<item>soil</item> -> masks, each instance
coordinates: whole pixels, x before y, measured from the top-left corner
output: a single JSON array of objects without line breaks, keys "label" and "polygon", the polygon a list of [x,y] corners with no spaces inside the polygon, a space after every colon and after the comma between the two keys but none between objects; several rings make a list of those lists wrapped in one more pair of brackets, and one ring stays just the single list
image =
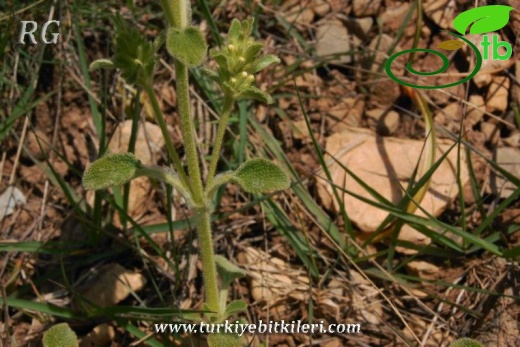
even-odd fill
[{"label": "soil", "polygon": [[[66,2],[58,12],[63,21],[60,44],[46,48],[45,61],[38,70],[22,64],[11,79],[22,90],[1,85],[2,121],[12,113],[33,73],[40,73],[33,98],[36,106],[20,117],[0,145],[0,193],[15,185],[27,199],[0,221],[0,287],[4,301],[16,298],[75,309],[82,318],[66,320],[81,339],[105,322],[111,328],[99,334],[98,346],[146,346],[124,326],[127,320],[147,334],[153,331],[152,319],[89,315],[78,296],[97,287],[101,296],[109,284],[97,281],[104,269],[120,266],[144,282],[111,306],[202,308],[204,292],[195,232],[183,227],[170,233],[163,223],[191,216],[179,194],[173,193],[171,210],[165,186],[147,180],[132,188],[129,199],[138,202],[130,215],[136,224],[129,223],[106,201],[99,207],[104,227],[94,224],[94,194],[82,189],[82,174],[102,146],[107,146],[120,124],[131,118],[136,89],[125,83],[119,72],[91,75],[91,101],[82,72],[76,39],[71,29],[72,5]],[[389,272],[386,256],[391,240],[364,246],[357,262],[347,260],[293,190],[272,197],[285,214],[284,226],[265,205],[253,204],[235,185],[224,189],[216,214],[230,214],[214,223],[215,250],[248,270],[248,276],[234,284],[231,296],[248,302],[247,321],[272,320],[361,324],[361,334],[331,334],[247,335],[251,345],[291,346],[445,346],[458,337],[473,337],[487,346],[520,346],[519,268],[517,255],[505,259],[480,249],[457,253],[436,244],[437,253],[396,253]],[[347,230],[341,214],[326,204],[317,192],[321,166],[305,122],[306,114],[318,144],[325,148],[329,137],[353,127],[367,129],[382,137],[423,140],[425,127],[419,111],[403,88],[367,62],[368,58],[386,54],[386,49],[371,43],[389,38],[392,44],[400,30],[399,50],[412,48],[415,32],[415,14],[406,26],[401,26],[412,3],[404,1],[318,0],[304,4],[299,1],[267,2],[230,1],[211,9],[218,27],[225,33],[231,18],[243,18],[259,12],[258,34],[266,43],[265,52],[278,54],[282,64],[257,76],[257,86],[274,91],[275,106],[253,105],[247,116],[275,138],[302,181],[301,186],[345,236]],[[483,155],[471,155],[479,196],[476,200],[470,185],[463,189],[464,210],[459,199],[453,199],[438,218],[449,225],[466,225],[469,232],[474,231],[500,204],[507,204],[481,236],[497,235],[494,242],[501,251],[520,247],[520,200],[502,196],[491,188],[489,160],[498,148],[511,147],[519,150],[518,107],[520,102],[519,65],[514,62],[520,49],[519,10],[514,10],[508,25],[498,32],[513,45],[512,63],[493,70],[480,86],[473,82],[442,90],[425,90],[423,94],[429,104],[437,125],[464,139]],[[30,309],[4,305],[0,314],[0,346],[40,346],[43,331],[64,317]],[[448,37],[441,33],[457,14],[475,5],[470,1],[424,0],[424,20],[417,47],[433,48]],[[82,35],[88,62],[106,56],[111,43],[111,24],[104,16],[80,10]],[[340,61],[315,53],[317,29],[331,21],[344,26],[354,51],[352,60]],[[184,153],[175,105],[174,75],[167,64],[159,63],[155,87],[177,149]],[[199,84],[194,83],[193,109],[198,120],[198,138],[213,143],[215,129],[209,103]],[[161,28],[163,18],[138,9],[124,7],[121,13],[151,39]],[[147,130],[138,144],[158,165],[166,164],[165,148],[153,149],[155,134]],[[300,246],[316,260],[317,275],[313,275],[289,240],[296,231],[309,244]],[[224,155],[237,167],[238,120],[231,127]],[[265,138],[249,128],[247,155],[264,155]],[[466,72],[470,63],[464,51],[449,53],[452,63],[447,73]],[[10,40],[4,64],[14,64],[14,58],[38,53],[37,47],[19,48]],[[97,135],[90,100],[106,118],[107,143]],[[477,95],[484,101],[478,117],[468,117],[471,107],[461,102]],[[154,124],[148,100],[142,97],[140,124]],[[172,345],[206,344],[204,337],[176,336]],[[418,55],[414,64],[419,69],[437,64],[434,56]],[[136,225],[160,228],[147,239],[138,234]],[[213,45],[214,40],[207,20],[195,20]],[[148,1],[135,2],[152,13],[160,7]],[[383,121],[389,111],[397,112],[397,125]],[[429,268],[410,271],[412,261],[423,261]],[[444,76],[423,81],[443,84],[454,78]],[[45,18],[39,5],[28,13],[36,18]],[[367,31],[362,32],[360,19],[372,19]],[[357,244],[365,238],[354,223]],[[40,248],[9,250],[9,244]],[[502,81],[503,93],[497,92],[493,84]],[[124,5],[106,6],[107,14]],[[153,334],[159,341],[175,337]],[[201,8],[195,8],[194,17],[201,18]],[[101,99],[103,88],[108,89],[106,101]],[[209,147],[201,145],[200,151],[207,155]],[[376,19],[384,18],[378,29]],[[165,253],[158,252],[153,242]]]}]

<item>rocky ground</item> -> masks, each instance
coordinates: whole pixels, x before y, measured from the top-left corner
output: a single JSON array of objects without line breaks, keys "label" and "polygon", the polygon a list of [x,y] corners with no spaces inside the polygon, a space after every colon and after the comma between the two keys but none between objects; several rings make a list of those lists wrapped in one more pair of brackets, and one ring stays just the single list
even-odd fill
[{"label": "rocky ground", "polygon": [[[397,206],[406,196],[405,190],[418,166],[425,142],[424,115],[404,88],[387,76],[382,65],[391,53],[412,47],[417,31],[417,2],[389,0],[334,0],[246,2],[233,0],[221,3],[208,3],[216,26],[224,33],[231,18],[257,17],[259,37],[266,41],[266,52],[277,54],[283,62],[258,76],[257,85],[274,93],[274,106],[247,105],[236,113],[225,152],[231,166],[240,161],[240,148],[249,154],[271,156],[293,170],[293,190],[274,195],[272,203],[250,201],[237,187],[229,186],[221,198],[214,230],[216,250],[246,269],[248,278],[235,283],[232,295],[249,303],[247,320],[291,320],[360,323],[361,335],[291,335],[247,336],[252,345],[293,346],[446,346],[459,335],[476,338],[487,346],[519,346],[520,308],[518,304],[520,207],[518,186],[498,172],[491,162],[520,178],[520,66],[516,57],[520,47],[520,11],[512,11],[508,25],[495,33],[514,47],[510,60],[487,60],[471,82],[444,89],[422,90],[436,126],[437,158],[450,151],[432,176],[430,186],[415,215],[442,222],[465,233],[444,230],[441,224],[409,221],[394,235],[367,243],[390,213],[379,205],[367,186]],[[7,346],[38,346],[42,332],[54,322],[66,320],[82,340],[81,346],[144,346],[157,316],[140,313],[93,313],[84,300],[100,307],[157,307],[202,308],[203,290],[195,236],[184,223],[170,231],[165,222],[189,217],[182,199],[174,193],[171,199],[164,186],[143,178],[131,182],[127,213],[133,222],[126,221],[107,194],[97,208],[95,194],[82,190],[81,174],[105,144],[113,153],[129,149],[134,103],[138,91],[116,73],[86,75],[81,64],[106,56],[111,44],[111,24],[105,15],[119,12],[152,39],[164,25],[157,4],[140,0],[133,5],[105,2],[94,10],[69,4],[25,9],[25,15],[46,18],[50,12],[61,19],[61,41],[55,47],[20,47],[9,40],[3,61],[0,160],[0,287],[4,301],[0,325],[1,343]],[[432,48],[451,37],[441,30],[453,30],[452,23],[457,14],[474,6],[474,1],[424,0],[417,47]],[[164,144],[147,98],[140,95],[141,110],[135,146],[136,156],[149,165],[166,163]],[[165,53],[158,70],[155,88],[177,149],[183,152],[175,106],[174,74]],[[193,79],[193,105],[199,126],[200,152],[208,154],[215,130],[211,96],[199,77]],[[464,48],[447,54],[451,63],[447,73],[413,81],[440,85],[458,80],[475,64],[471,51]],[[202,16],[203,7],[195,7],[194,18],[213,45],[212,22]],[[424,72],[439,64],[435,56],[418,53],[413,66]],[[476,232],[499,252],[468,244],[467,235]],[[106,117],[106,144],[96,130],[96,112]],[[204,344],[198,337],[178,336],[172,345]],[[337,245],[334,230],[357,251],[348,254]],[[313,140],[323,149],[330,179],[320,162]],[[32,83],[36,86],[30,102],[21,102]],[[402,74],[405,61],[396,61],[396,71]],[[240,128],[241,113],[248,117],[244,128]],[[47,305],[62,307],[67,311],[51,311]],[[85,58],[78,48],[78,41],[85,47]],[[166,341],[167,336],[152,336],[157,341]],[[27,302],[45,303],[31,308]],[[248,137],[241,148],[240,135]],[[514,1],[499,2],[518,7]]]}]

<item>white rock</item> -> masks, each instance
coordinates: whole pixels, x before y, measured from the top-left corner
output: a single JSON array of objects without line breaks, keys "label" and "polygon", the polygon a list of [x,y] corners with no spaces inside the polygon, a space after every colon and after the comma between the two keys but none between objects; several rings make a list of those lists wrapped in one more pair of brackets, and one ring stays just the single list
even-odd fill
[{"label": "white rock", "polygon": [[7,216],[11,215],[14,211],[15,207],[18,205],[22,205],[26,203],[26,199],[24,195],[17,187],[13,186],[9,186],[0,196],[0,220]]}]

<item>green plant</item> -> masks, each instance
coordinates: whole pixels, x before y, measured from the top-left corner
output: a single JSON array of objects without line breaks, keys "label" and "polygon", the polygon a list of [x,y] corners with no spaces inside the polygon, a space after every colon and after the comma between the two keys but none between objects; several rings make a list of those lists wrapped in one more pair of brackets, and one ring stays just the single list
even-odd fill
[{"label": "green plant", "polygon": [[462,338],[453,342],[450,346],[451,347],[484,347],[483,345],[475,340],[468,338]]},{"label": "green plant", "polygon": [[53,326],[47,330],[44,334],[42,342],[44,347],[77,347],[78,345],[77,336],[67,323],[61,323]]},{"label": "green plant", "polygon": [[[142,165],[131,153],[105,155],[88,167],[83,177],[83,184],[86,189],[100,189],[124,184],[136,177],[145,176],[163,181],[171,185],[183,195],[194,215],[199,239],[206,298],[205,309],[212,312],[205,317],[212,322],[222,321],[230,315],[246,308],[245,303],[235,301],[226,306],[228,285],[236,278],[245,274],[223,257],[214,255],[210,218],[213,209],[212,198],[218,187],[231,182],[238,184],[245,192],[258,193],[289,188],[289,180],[285,172],[277,165],[265,159],[257,158],[246,161],[235,171],[216,174],[218,161],[230,115],[237,100],[247,98],[253,98],[269,104],[273,99],[254,85],[254,74],[280,60],[272,55],[258,56],[264,44],[252,39],[253,20],[232,21],[227,37],[227,41],[221,49],[210,49],[210,55],[217,64],[216,70],[204,69],[209,78],[218,85],[223,95],[223,105],[209,166],[209,172],[205,185],[202,177],[197,146],[194,135],[195,123],[190,111],[188,68],[196,68],[204,62],[208,48],[204,37],[198,28],[190,26],[191,9],[188,0],[162,0],[162,4],[170,26],[164,35],[159,35],[153,43],[148,41],[134,28],[129,28],[120,18],[116,19],[114,58],[97,60],[91,64],[91,71],[100,68],[119,68],[128,83],[134,83],[147,93],[166,142],[167,151],[174,168]],[[176,75],[177,105],[184,145],[186,152],[187,174],[184,169],[169,134],[153,88],[153,80],[158,51],[164,43],[173,59]],[[221,290],[217,286],[217,264],[221,282]],[[217,346],[216,337],[212,337],[209,343]]]}]

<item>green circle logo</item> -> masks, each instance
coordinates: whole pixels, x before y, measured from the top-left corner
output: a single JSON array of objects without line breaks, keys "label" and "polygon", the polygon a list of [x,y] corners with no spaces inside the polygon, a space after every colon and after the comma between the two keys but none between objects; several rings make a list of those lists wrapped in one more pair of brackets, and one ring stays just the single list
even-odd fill
[{"label": "green circle logo", "polygon": [[385,69],[389,77],[396,82],[409,87],[423,89],[437,89],[446,88],[458,85],[468,81],[476,75],[482,66],[482,56],[477,47],[471,42],[462,36],[446,31],[447,33],[460,39],[466,43],[474,51],[476,59],[476,63],[474,68],[469,75],[462,80],[447,84],[441,85],[422,85],[410,83],[403,80],[396,76],[391,70],[391,66],[395,59],[402,55],[415,52],[422,52],[431,53],[442,59],[443,65],[438,69],[431,72],[421,72],[416,70],[411,66],[411,62],[408,62],[406,66],[407,71],[415,75],[422,76],[433,76],[445,72],[449,66],[449,61],[447,57],[440,52],[431,49],[421,48],[410,49],[399,52],[391,56],[387,61],[385,65]]}]

